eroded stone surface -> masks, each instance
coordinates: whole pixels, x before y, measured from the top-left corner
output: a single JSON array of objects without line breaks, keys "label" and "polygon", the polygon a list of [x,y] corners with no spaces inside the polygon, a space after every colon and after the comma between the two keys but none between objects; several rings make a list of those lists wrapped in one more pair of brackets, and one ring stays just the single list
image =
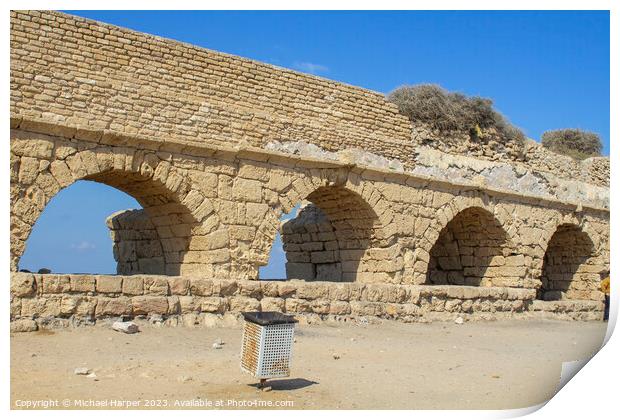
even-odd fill
[{"label": "eroded stone surface", "polygon": [[[442,138],[422,127],[414,127],[378,93],[54,12],[13,11],[11,55],[11,268],[15,272],[33,226],[51,198],[78,179],[105,183],[132,195],[144,209],[118,212],[107,219],[120,276],[14,274],[11,284],[11,317],[97,317],[198,312],[221,314],[264,307],[323,316],[384,316],[404,318],[437,313],[519,313],[536,307],[533,296],[564,301],[601,303],[597,282],[609,269],[608,159],[594,158],[580,162],[553,154],[530,142],[521,146],[496,144],[490,136],[476,143],[459,138]],[[287,276],[309,282],[257,283],[259,267],[267,264],[276,233],[281,232],[287,256]],[[303,208],[294,219],[281,224],[280,217],[302,203]]]},{"label": "eroded stone surface", "polygon": [[[34,296],[19,297],[12,294],[12,301],[20,303],[21,311],[11,314],[12,328],[15,332],[37,329],[33,320],[49,323],[50,318],[78,320],[102,319],[121,316],[160,316],[166,318],[192,314],[192,323],[205,314],[237,314],[244,311],[270,310],[283,311],[303,316],[333,317],[338,316],[358,318],[367,316],[415,322],[453,319],[459,315],[467,319],[487,319],[527,315],[566,319],[602,319],[604,305],[601,300],[570,300],[547,302],[536,299],[536,290],[527,288],[495,287],[376,284],[361,285],[354,283],[283,281],[261,282],[256,289],[257,282],[161,276],[161,280],[170,283],[170,290],[176,290],[171,286],[183,279],[193,285],[208,282],[219,285],[216,292],[210,289],[211,296],[193,295],[193,290],[205,290],[189,286],[189,295],[177,295],[169,293],[165,296],[142,295],[138,296],[119,294],[111,298],[107,293],[58,293],[50,294],[40,291]],[[108,282],[119,281],[123,282],[143,276],[118,276],[103,279]],[[11,283],[21,283],[19,273],[12,273]],[[37,275],[37,281],[45,281],[54,275]],[[262,290],[268,290],[278,296],[266,296]],[[90,302],[88,311],[81,303]],[[68,298],[72,304],[65,303]]]}]

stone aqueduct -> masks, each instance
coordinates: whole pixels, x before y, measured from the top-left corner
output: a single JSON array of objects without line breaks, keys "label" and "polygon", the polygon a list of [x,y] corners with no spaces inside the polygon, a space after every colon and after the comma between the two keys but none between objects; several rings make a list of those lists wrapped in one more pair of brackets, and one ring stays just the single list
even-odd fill
[{"label": "stone aqueduct", "polygon": [[[602,273],[609,272],[609,209],[589,202],[572,202],[486,186],[475,182],[454,182],[415,174],[407,169],[415,165],[410,122],[378,93],[55,12],[11,12],[11,318],[81,318],[158,313],[167,315],[233,312],[248,309],[276,309],[302,314],[349,316],[371,315],[409,320],[451,318],[455,312],[471,318],[520,317],[537,313],[573,319],[600,319],[603,295],[597,290]],[[80,179],[108,184],[135,197],[144,209],[120,212],[108,218],[119,274],[115,276],[16,273],[32,227],[53,196]],[[265,147],[270,141],[303,141],[327,150],[363,149],[375,155],[405,162],[402,170],[274,151]],[[266,264],[275,236],[280,230],[285,245],[288,277],[305,281],[258,281],[258,268]],[[300,203],[308,203],[295,219],[282,224],[279,219]]]}]

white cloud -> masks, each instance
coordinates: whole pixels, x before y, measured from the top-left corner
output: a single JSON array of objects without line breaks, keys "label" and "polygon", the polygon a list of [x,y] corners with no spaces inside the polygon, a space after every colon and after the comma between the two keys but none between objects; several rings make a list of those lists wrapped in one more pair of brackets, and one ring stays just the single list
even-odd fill
[{"label": "white cloud", "polygon": [[71,245],[71,248],[80,251],[85,251],[91,249],[95,249],[95,245],[93,243],[86,241],[81,241],[80,243]]},{"label": "white cloud", "polygon": [[329,68],[327,66],[319,64],[308,62],[300,62],[296,61],[293,65],[294,68],[307,73],[316,74],[325,73],[329,72]]}]

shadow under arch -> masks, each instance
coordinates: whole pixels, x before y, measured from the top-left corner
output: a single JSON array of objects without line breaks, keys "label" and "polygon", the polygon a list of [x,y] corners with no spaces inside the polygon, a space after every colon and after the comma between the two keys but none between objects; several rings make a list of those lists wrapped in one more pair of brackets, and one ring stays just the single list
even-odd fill
[{"label": "shadow under arch", "polygon": [[572,223],[563,223],[557,227],[548,242],[543,260],[541,278],[541,286],[537,292],[537,298],[545,300],[578,299],[590,299],[590,293],[598,289],[601,278],[599,270],[596,265],[592,264],[592,259],[595,255],[595,246],[589,235],[577,225]]},{"label": "shadow under arch", "polygon": [[287,278],[313,280],[350,282],[359,280],[361,276],[373,276],[371,265],[363,263],[368,254],[368,250],[374,247],[377,242],[376,230],[380,227],[379,217],[367,202],[358,194],[342,186],[323,186],[316,189],[305,198],[295,218],[283,222],[281,226],[282,238],[286,259],[286,270]]},{"label": "shadow under arch", "polygon": [[426,284],[445,285],[491,286],[500,285],[512,274],[508,272],[512,264],[506,259],[515,254],[514,247],[500,221],[488,210],[481,207],[474,206],[463,209],[459,212],[443,227],[431,249],[426,276]]}]

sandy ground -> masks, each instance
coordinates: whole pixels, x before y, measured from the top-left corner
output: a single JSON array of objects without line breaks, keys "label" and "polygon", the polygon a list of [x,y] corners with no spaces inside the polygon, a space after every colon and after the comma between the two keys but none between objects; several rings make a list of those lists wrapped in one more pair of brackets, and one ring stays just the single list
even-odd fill
[{"label": "sandy ground", "polygon": [[[103,408],[123,408],[126,400],[138,408],[260,408],[267,405],[301,409],[493,409],[526,407],[540,403],[552,397],[559,380],[562,362],[583,359],[599,349],[607,324],[600,322],[527,321],[411,324],[392,322],[365,325],[359,324],[299,325],[296,333],[291,378],[272,381],[272,392],[258,391],[252,377],[239,371],[241,328],[214,328],[160,327],[141,324],[141,333],[129,335],[113,331],[106,325],[42,332],[15,334],[11,336],[11,408],[19,408],[30,402],[52,400],[51,408],[81,408],[103,404]],[[96,379],[74,374],[74,368],[87,367],[96,374]],[[219,338],[225,343],[221,349],[213,349],[212,344]]]}]

